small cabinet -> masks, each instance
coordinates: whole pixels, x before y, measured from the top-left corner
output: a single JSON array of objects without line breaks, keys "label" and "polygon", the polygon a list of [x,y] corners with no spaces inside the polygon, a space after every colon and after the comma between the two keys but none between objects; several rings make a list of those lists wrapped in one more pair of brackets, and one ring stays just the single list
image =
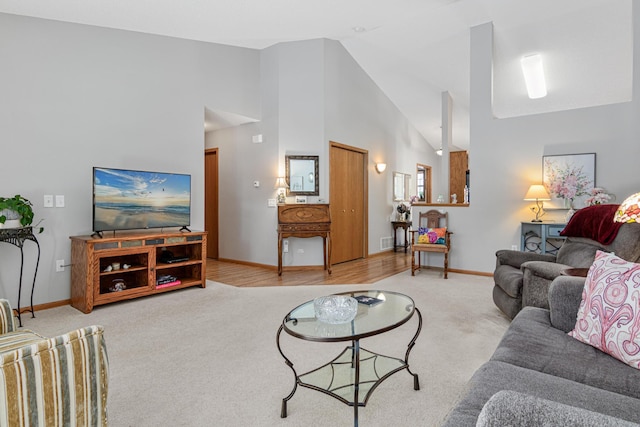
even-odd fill
[{"label": "small cabinet", "polygon": [[206,232],[142,234],[128,233],[108,238],[95,238],[91,236],[71,236],[71,256],[72,260],[71,277],[71,305],[84,313],[90,313],[95,306],[193,286],[206,287]]}]

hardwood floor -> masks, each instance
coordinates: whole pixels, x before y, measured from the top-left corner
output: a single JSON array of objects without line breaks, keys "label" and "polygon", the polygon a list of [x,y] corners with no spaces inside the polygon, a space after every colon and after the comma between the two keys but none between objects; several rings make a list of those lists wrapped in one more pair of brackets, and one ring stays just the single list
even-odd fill
[{"label": "hardwood floor", "polygon": [[285,270],[280,277],[277,273],[277,267],[265,267],[248,265],[211,259],[207,259],[207,279],[239,287],[282,286],[289,286],[317,284],[359,284],[372,283],[409,269],[411,265],[411,253],[397,252],[384,252],[373,255],[368,258],[332,265],[332,275],[321,269],[313,269]]}]

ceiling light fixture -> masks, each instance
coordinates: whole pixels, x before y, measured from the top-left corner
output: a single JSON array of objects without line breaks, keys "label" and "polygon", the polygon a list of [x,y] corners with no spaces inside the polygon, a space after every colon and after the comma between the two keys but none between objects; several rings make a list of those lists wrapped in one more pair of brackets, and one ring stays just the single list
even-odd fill
[{"label": "ceiling light fixture", "polygon": [[547,94],[542,58],[540,54],[534,54],[532,55],[524,56],[521,60],[521,65],[523,72],[529,98],[534,99],[545,97]]}]

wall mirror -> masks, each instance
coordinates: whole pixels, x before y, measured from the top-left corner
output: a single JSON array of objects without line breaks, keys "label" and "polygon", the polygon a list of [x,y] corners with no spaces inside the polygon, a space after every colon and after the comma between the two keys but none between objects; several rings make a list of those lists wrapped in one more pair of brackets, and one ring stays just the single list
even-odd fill
[{"label": "wall mirror", "polygon": [[393,201],[406,201],[410,199],[409,193],[411,188],[411,174],[406,174],[398,172],[393,172]]},{"label": "wall mirror", "polygon": [[319,196],[319,156],[286,155],[286,174],[287,184],[289,185],[288,194],[299,195]]}]

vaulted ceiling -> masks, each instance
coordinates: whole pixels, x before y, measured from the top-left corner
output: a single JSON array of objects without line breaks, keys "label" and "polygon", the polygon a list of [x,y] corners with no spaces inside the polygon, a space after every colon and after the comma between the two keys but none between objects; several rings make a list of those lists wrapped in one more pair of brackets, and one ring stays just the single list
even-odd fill
[{"label": "vaulted ceiling", "polygon": [[[55,0],[0,0],[0,12],[30,16],[259,49],[281,42],[319,38],[338,39],[367,73],[435,149],[441,145],[441,92],[448,91],[454,100],[453,145],[466,149],[469,145],[470,27],[488,22],[494,24],[494,116],[503,118],[622,102],[631,100],[633,39],[631,12],[632,0],[253,0]],[[520,57],[532,53],[540,53],[543,58],[548,88],[548,97],[535,100],[528,99],[520,67]]]}]

